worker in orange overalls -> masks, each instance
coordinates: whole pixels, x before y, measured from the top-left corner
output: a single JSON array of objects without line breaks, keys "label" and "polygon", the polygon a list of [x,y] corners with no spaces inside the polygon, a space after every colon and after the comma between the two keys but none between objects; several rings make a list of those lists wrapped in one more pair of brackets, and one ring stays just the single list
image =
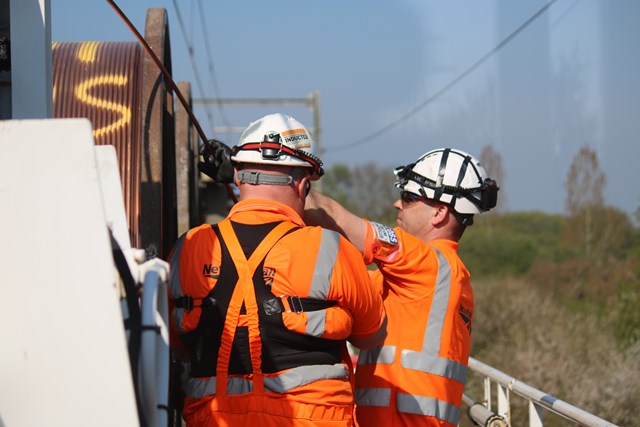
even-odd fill
[{"label": "worker in orange overalls", "polygon": [[486,211],[496,206],[498,188],[494,180],[489,179],[479,162],[472,156],[459,150],[447,148],[430,151],[411,164],[396,169],[397,185],[402,190],[400,199],[393,204],[397,209],[397,227],[393,229],[355,216],[333,200],[313,191],[308,199],[304,218],[306,222],[338,227],[362,253],[366,263],[375,262],[379,269],[371,274],[373,283],[382,295],[388,319],[386,340],[379,346],[362,351],[357,362],[356,375],[357,421],[363,426],[440,426],[453,427],[458,424],[470,349],[470,337],[474,304],[468,271],[458,256],[458,242],[467,226],[472,225],[474,214]]},{"label": "worker in orange overalls", "polygon": [[240,201],[232,207],[227,218],[214,225],[207,224],[191,229],[179,238],[170,257],[170,291],[172,299],[172,323],[189,357],[190,376],[184,387],[185,400],[183,414],[188,426],[356,426],[351,360],[346,347],[346,340],[363,349],[381,343],[386,333],[386,320],[381,298],[371,287],[365,265],[358,250],[337,232],[305,225],[301,217],[312,181],[323,175],[322,163],[313,153],[314,141],[305,126],[290,116],[271,114],[251,123],[232,150],[216,140],[214,151],[206,155],[200,169],[218,181],[230,181],[233,176],[240,193]]}]

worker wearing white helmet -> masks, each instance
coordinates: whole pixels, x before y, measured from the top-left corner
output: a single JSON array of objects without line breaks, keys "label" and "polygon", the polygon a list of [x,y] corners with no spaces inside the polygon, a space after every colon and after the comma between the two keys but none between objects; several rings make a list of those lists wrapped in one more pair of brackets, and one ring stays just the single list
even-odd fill
[{"label": "worker wearing white helmet", "polygon": [[473,314],[473,297],[468,271],[458,256],[458,242],[467,226],[473,225],[473,215],[485,212],[496,206],[498,188],[474,157],[460,150],[444,148],[427,152],[415,162],[395,169],[400,197],[394,204],[397,209],[397,227],[391,228],[356,216],[330,198],[313,191],[308,198],[304,217],[307,222],[341,230],[361,252],[366,263],[374,262],[379,269],[370,273],[372,284],[383,297],[388,320],[387,336],[380,346],[360,352],[356,374],[357,419],[360,425],[397,425],[454,427],[458,424],[470,349],[470,337]]},{"label": "worker wearing white helmet", "polygon": [[289,115],[271,114],[251,123],[232,150],[215,140],[199,168],[214,179],[225,182],[234,179],[240,191],[240,201],[232,207],[227,218],[216,224],[196,227],[180,237],[170,258],[171,270],[170,288],[175,308],[172,313],[177,332],[189,355],[190,377],[185,388],[184,416],[189,426],[314,426],[319,425],[352,426],[355,422],[353,371],[346,347],[347,339],[358,347],[367,348],[380,343],[386,332],[382,298],[371,288],[365,265],[357,249],[337,232],[305,225],[302,216],[311,181],[319,179],[323,173],[321,161],[314,154],[315,142],[306,127]]}]

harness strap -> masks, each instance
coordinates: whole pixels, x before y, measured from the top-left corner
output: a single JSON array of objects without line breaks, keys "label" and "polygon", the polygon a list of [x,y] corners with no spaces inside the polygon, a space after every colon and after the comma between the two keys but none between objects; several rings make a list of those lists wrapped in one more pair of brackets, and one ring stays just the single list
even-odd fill
[{"label": "harness strap", "polygon": [[243,302],[245,306],[248,319],[249,345],[253,378],[253,391],[258,394],[264,394],[264,379],[261,369],[261,359],[262,349],[258,321],[258,310],[253,283],[253,274],[267,254],[282,236],[296,225],[284,221],[274,228],[262,241],[247,260],[229,219],[225,219],[218,224],[219,230],[238,272],[238,281],[235,287],[228,308],[223,330],[216,369],[216,394],[221,397],[227,394],[228,367],[235,333]]}]

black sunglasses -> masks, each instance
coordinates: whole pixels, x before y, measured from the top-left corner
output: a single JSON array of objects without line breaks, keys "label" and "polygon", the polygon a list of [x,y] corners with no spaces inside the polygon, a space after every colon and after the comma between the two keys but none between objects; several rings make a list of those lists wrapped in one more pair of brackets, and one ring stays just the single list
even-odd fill
[{"label": "black sunglasses", "polygon": [[410,204],[425,199],[424,196],[419,195],[412,193],[408,191],[402,191],[400,195],[400,198],[404,205],[405,204]]}]

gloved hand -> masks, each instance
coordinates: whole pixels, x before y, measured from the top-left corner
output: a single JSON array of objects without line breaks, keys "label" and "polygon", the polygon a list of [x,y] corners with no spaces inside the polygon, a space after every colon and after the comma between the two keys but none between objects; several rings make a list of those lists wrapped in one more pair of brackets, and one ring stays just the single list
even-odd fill
[{"label": "gloved hand", "polygon": [[212,153],[204,143],[200,149],[200,153],[203,157],[204,161],[200,161],[198,164],[198,169],[203,173],[218,183],[232,183],[234,176],[234,169],[231,163],[231,150],[227,145],[220,141],[213,139],[208,141],[212,149]]}]

